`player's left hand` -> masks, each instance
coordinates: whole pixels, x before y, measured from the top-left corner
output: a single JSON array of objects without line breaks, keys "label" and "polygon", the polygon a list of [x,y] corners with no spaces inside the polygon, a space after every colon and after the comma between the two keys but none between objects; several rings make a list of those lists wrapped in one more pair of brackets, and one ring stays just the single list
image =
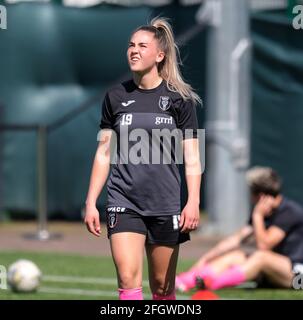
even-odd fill
[{"label": "player's left hand", "polygon": [[186,233],[190,232],[196,229],[199,225],[200,219],[199,204],[193,203],[188,202],[181,212],[181,216],[179,224],[180,229],[181,228],[180,232]]}]

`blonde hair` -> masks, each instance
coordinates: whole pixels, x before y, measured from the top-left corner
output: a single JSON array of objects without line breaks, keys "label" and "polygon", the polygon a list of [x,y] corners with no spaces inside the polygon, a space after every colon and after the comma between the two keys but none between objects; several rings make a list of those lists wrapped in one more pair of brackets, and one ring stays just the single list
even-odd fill
[{"label": "blonde hair", "polygon": [[281,191],[282,182],[280,177],[278,175],[272,168],[268,167],[255,166],[247,171],[246,175],[246,179],[249,186],[253,194],[258,195],[262,193],[267,194],[274,196],[277,196]]},{"label": "blonde hair", "polygon": [[158,72],[161,77],[166,81],[168,89],[173,92],[177,92],[181,95],[184,100],[190,99],[196,104],[202,104],[202,101],[198,94],[194,92],[194,91],[190,84],[186,83],[183,79],[179,68],[179,64],[182,65],[179,49],[175,42],[172,28],[167,18],[162,18],[156,17],[147,25],[137,28],[133,33],[141,30],[148,31],[154,34],[155,38],[158,40],[160,48],[165,53],[165,57],[158,65]]}]

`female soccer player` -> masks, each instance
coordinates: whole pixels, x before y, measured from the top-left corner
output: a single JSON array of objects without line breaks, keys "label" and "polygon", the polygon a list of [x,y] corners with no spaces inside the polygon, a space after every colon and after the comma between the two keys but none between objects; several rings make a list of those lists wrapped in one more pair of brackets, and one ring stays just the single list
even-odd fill
[{"label": "female soccer player", "polygon": [[[101,137],[93,165],[89,189],[86,201],[86,211],[85,222],[89,231],[95,235],[100,237],[100,228],[99,213],[96,208],[96,201],[108,176],[110,165],[110,146],[117,136],[118,161],[113,164],[107,186],[108,197],[106,206],[107,230],[118,279],[119,300],[143,300],[142,275],[144,251],[145,246],[148,261],[150,286],[153,300],[175,300],[175,277],[179,244],[189,240],[189,232],[196,229],[199,223],[199,200],[201,177],[201,170],[197,134],[198,126],[195,106],[201,102],[200,98],[182,78],[178,66],[178,48],[175,43],[171,26],[164,18],[154,18],[149,25],[141,26],[132,33],[127,52],[128,63],[132,74],[132,79],[114,87],[107,92],[103,104],[101,124]],[[180,202],[180,176],[175,157],[178,147],[178,143],[172,147],[165,144],[173,131],[179,133],[179,142],[184,160],[188,195],[187,202],[181,213]],[[166,161],[173,154],[174,160]]]}]

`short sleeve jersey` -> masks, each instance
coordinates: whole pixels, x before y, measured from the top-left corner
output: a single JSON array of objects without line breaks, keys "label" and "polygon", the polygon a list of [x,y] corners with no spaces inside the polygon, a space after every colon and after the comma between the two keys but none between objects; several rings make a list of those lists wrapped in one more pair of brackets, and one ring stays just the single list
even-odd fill
[{"label": "short sleeve jersey", "polygon": [[[272,215],[266,218],[265,221],[266,228],[269,228],[271,226],[276,226],[284,231],[286,235],[285,238],[272,250],[278,253],[289,257],[292,262],[297,263],[303,263],[303,208],[297,203],[283,196],[283,199],[280,205],[272,214]],[[252,224],[252,217],[250,217],[249,224]]]},{"label": "short sleeve jersey", "polygon": [[[159,139],[160,151],[160,161],[155,162],[153,158],[155,149],[152,142],[158,139],[152,139],[154,132],[168,129],[171,133],[175,128],[179,133],[180,140],[188,138],[197,138],[198,120],[197,122],[196,106],[189,100],[184,100],[179,93],[173,92],[168,89],[164,80],[158,87],[151,89],[142,89],[136,86],[133,80],[129,80],[110,89],[106,94],[102,108],[101,129],[110,128],[116,133],[117,141],[117,148],[120,159],[111,165],[111,172],[107,184],[107,207],[112,206],[120,207],[120,211],[132,210],[144,216],[165,215],[175,215],[180,213],[180,191],[181,181],[179,171],[179,165],[175,160],[175,144],[171,143],[172,147],[167,149],[164,140]],[[128,157],[135,154],[141,156],[138,162],[126,158],[128,152]],[[171,153],[172,161],[164,162],[163,157],[164,153]],[[135,134],[136,130],[141,129],[139,136]],[[185,133],[188,128],[191,135],[187,136]],[[126,148],[126,153],[121,151]],[[140,154],[144,150],[144,155]]]}]

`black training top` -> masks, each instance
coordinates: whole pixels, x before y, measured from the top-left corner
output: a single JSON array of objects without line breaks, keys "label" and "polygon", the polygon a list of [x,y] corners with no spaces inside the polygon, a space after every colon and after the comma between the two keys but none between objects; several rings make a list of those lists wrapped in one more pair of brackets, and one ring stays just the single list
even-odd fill
[{"label": "black training top", "polygon": [[[278,208],[274,210],[271,216],[265,218],[265,224],[267,229],[271,226],[276,226],[283,230],[286,234],[285,238],[273,249],[273,251],[286,256],[290,258],[293,263],[303,263],[303,209],[300,205],[293,201],[283,196],[283,200]],[[249,224],[252,224],[252,218],[249,219]]]},{"label": "black training top", "polygon": [[[180,213],[180,177],[178,164],[175,158],[177,145],[181,145],[182,138],[197,137],[198,120],[195,107],[191,100],[183,100],[180,94],[169,90],[164,79],[158,87],[146,90],[137,87],[133,80],[129,80],[110,89],[105,96],[102,108],[101,129],[110,128],[117,134],[117,163],[111,164],[111,173],[107,183],[107,190],[108,196],[107,207],[115,206],[120,211],[132,210],[145,216],[156,215],[174,215]],[[162,129],[170,132],[179,131],[170,149],[166,142],[171,140],[167,134],[160,138]],[[171,156],[173,161],[164,161],[163,156]],[[192,136],[187,136],[186,129],[191,129]],[[157,156],[160,149],[160,162]],[[162,147],[157,148],[158,144]]]}]

